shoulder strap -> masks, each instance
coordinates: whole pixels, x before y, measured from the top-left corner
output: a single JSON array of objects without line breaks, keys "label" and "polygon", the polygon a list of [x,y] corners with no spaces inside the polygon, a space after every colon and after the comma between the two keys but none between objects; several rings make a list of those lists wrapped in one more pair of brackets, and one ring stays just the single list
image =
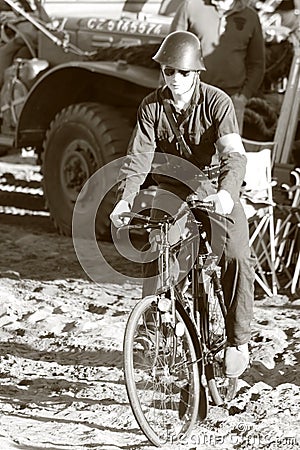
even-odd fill
[{"label": "shoulder strap", "polygon": [[165,99],[163,99],[163,104],[166,115],[170,125],[176,138],[179,145],[180,154],[181,156],[185,156],[188,160],[192,155],[192,154],[191,150],[185,141],[185,140],[182,134],[179,130],[177,122],[172,110],[171,107],[170,103]]}]

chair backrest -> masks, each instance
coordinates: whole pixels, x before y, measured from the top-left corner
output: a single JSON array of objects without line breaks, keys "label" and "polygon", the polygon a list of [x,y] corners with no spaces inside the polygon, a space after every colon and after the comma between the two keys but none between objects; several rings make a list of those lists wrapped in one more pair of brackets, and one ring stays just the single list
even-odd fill
[{"label": "chair backrest", "polygon": [[246,152],[247,161],[245,178],[244,179],[245,185],[242,192],[241,201],[248,219],[256,215],[259,209],[273,205],[272,190],[271,167],[271,149],[264,149],[257,152]]},{"label": "chair backrest", "polygon": [[263,141],[256,141],[248,139],[242,137],[243,144],[245,148],[247,153],[258,153],[263,150],[268,149],[270,149],[271,153],[271,167],[273,167],[274,166],[276,150],[277,149],[277,145],[275,141],[267,141],[269,142]]},{"label": "chair backrest", "polygon": [[258,191],[267,191],[266,194],[268,197],[268,191],[270,187],[271,183],[271,149],[264,149],[257,152],[246,152],[247,161],[246,172],[244,180],[246,185],[245,187],[246,191],[251,190],[255,192]]}]

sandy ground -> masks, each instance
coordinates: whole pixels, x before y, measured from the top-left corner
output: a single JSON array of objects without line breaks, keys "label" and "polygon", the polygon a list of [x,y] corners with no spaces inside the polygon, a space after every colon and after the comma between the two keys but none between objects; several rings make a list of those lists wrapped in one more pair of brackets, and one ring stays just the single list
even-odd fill
[{"label": "sandy ground", "polygon": [[[128,314],[141,295],[140,282],[130,280],[130,274],[137,275],[137,268],[127,264],[114,253],[112,243],[103,244],[101,253],[120,271],[126,267],[125,276],[110,277],[103,265],[102,281],[96,284],[86,274],[78,262],[71,238],[59,236],[55,231],[48,216],[14,216],[7,209],[0,216],[0,447],[4,450],[17,449],[29,450],[140,449],[147,450],[153,448],[141,432],[133,417],[125,390],[122,366],[122,340]],[[299,409],[300,402],[299,375],[300,328],[299,323],[300,299],[281,296],[256,300],[251,345],[251,365],[240,380],[238,397],[225,407],[211,406],[207,420],[197,425],[189,441],[171,448],[188,450],[235,449],[299,449],[300,440]],[[0,168],[7,170],[6,163],[0,161]]]}]

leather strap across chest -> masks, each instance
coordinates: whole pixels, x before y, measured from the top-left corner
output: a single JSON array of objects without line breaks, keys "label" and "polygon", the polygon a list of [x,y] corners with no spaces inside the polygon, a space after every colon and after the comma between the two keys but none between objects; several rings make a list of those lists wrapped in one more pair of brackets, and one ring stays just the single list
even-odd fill
[{"label": "leather strap across chest", "polygon": [[168,120],[171,127],[178,143],[180,155],[183,156],[188,159],[192,156],[192,152],[190,148],[185,141],[184,137],[180,131],[178,125],[176,118],[172,110],[172,108],[169,102],[165,99],[164,98],[163,103],[164,109]]}]

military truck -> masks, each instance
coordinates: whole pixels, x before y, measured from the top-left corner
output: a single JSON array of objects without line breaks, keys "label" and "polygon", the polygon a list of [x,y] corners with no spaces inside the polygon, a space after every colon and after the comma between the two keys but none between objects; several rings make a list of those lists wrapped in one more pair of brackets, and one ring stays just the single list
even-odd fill
[{"label": "military truck", "polygon": [[[14,41],[21,45],[14,54],[10,66],[6,68],[0,96],[1,116],[0,146],[21,149],[34,149],[42,166],[44,196],[53,221],[60,233],[70,235],[74,205],[79,192],[87,179],[100,167],[125,154],[129,138],[135,122],[137,108],[142,98],[159,85],[159,70],[151,58],[169,29],[172,18],[180,0],[116,0],[107,2],[48,0],[42,5],[39,0],[18,0],[0,0],[10,11],[2,13],[2,45],[0,52]],[[96,226],[99,237],[107,236],[110,225],[109,216],[114,200],[113,190],[103,201]]]},{"label": "military truck", "polygon": [[[30,55],[26,59],[16,57],[6,72],[1,94],[1,123],[0,146],[33,149],[38,154],[42,167],[44,196],[52,218],[59,232],[70,235],[73,208],[78,194],[85,182],[95,170],[113,159],[125,154],[128,140],[134,125],[137,107],[143,97],[158,85],[159,72],[151,57],[168,30],[171,19],[170,11],[171,1],[116,1],[92,3],[87,1],[87,10],[83,2],[46,2],[43,6],[49,18],[41,20],[39,9],[24,8],[24,1],[20,4],[7,0],[6,2],[19,17],[8,17],[3,26],[4,44],[18,34]],[[105,199],[97,226],[98,235],[106,235],[109,225],[108,215],[114,199],[112,194]],[[22,22],[30,23],[32,34],[20,26]]]}]

